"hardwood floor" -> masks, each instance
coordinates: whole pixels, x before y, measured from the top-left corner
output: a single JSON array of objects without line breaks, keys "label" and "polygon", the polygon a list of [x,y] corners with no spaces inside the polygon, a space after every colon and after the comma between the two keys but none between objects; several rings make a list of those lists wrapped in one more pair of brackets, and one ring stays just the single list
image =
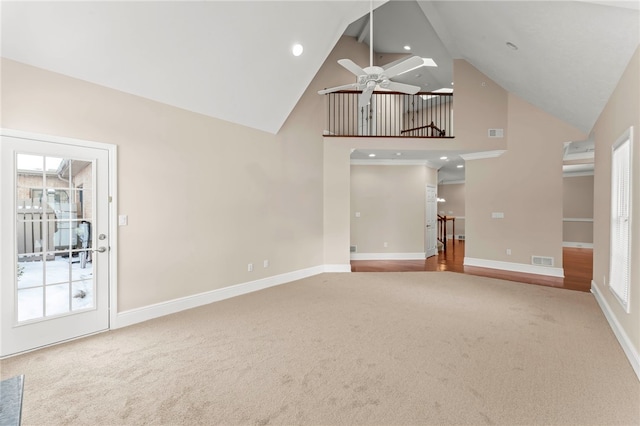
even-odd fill
[{"label": "hardwood floor", "polygon": [[465,241],[448,241],[446,252],[424,260],[351,260],[351,266],[352,272],[395,272],[418,271],[448,271],[490,277],[525,283],[556,287],[586,292],[590,292],[593,267],[593,250],[580,248],[563,248],[563,266],[565,274],[565,278],[559,278],[542,275],[513,272],[486,268],[463,266]]}]

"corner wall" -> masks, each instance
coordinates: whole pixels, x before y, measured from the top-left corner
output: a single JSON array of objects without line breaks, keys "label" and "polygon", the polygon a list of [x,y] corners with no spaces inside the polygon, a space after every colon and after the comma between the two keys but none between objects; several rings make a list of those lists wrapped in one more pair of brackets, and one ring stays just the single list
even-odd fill
[{"label": "corner wall", "polygon": [[[465,264],[549,275],[562,276],[562,159],[564,142],[585,139],[585,134],[535,107],[513,94],[495,95],[495,113],[505,114],[503,123],[491,114],[479,119],[475,114],[480,105],[483,92],[493,85],[487,77],[469,65],[456,60],[455,67],[462,67],[463,72],[456,71],[456,133],[468,122],[473,124],[463,134],[465,138],[476,138],[479,147],[487,136],[487,128],[504,125],[508,149],[499,157],[470,160],[466,161],[466,213]],[[545,267],[532,265],[532,255],[553,258],[553,266]],[[502,213],[505,218],[493,218],[492,213]],[[468,91],[458,91],[459,86],[468,87]],[[469,106],[462,109],[460,104]]]},{"label": "corner wall", "polygon": [[[594,210],[594,274],[592,284],[592,290],[597,297],[610,323],[640,379],[640,261],[640,198],[640,79],[640,47],[636,51],[594,127],[595,141]],[[610,266],[610,248],[611,155],[612,147],[616,141],[630,126],[634,127],[634,137],[632,151],[632,181],[631,262],[630,313],[626,313],[607,285]]]}]

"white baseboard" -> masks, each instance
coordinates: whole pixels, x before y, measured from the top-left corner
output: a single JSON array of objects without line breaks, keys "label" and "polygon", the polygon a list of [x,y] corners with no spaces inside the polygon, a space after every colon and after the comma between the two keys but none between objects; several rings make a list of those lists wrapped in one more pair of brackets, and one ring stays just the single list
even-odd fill
[{"label": "white baseboard", "polygon": [[351,253],[351,260],[425,260],[425,253]]},{"label": "white baseboard", "polygon": [[564,278],[564,269],[562,268],[540,266],[534,265],[490,260],[466,257],[464,259],[464,266],[471,266],[489,268],[509,271],[526,273],[550,276]]},{"label": "white baseboard", "polygon": [[626,333],[611,310],[609,305],[603,296],[596,282],[592,280],[591,283],[591,291],[604,314],[612,330],[628,359],[639,380],[640,380],[640,356],[637,349],[634,347]]},{"label": "white baseboard", "polygon": [[120,328],[178,312],[260,290],[327,272],[351,272],[350,265],[322,265],[252,281],[218,289],[194,295],[155,304],[122,312],[116,314],[115,323],[110,325],[112,329]]},{"label": "white baseboard", "polygon": [[323,272],[327,273],[334,272],[351,272],[351,265],[349,264],[326,264],[322,267],[324,268]]},{"label": "white baseboard", "polygon": [[563,242],[563,247],[582,248],[588,248],[593,249],[593,243],[573,242]]}]

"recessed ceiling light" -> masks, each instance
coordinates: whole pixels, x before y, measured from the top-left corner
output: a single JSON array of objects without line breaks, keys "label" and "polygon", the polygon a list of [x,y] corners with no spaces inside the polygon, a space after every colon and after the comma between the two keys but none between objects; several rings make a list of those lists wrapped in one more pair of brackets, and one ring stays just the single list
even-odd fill
[{"label": "recessed ceiling light", "polygon": [[372,153],[368,155],[370,156],[368,157],[374,157],[377,155]]},{"label": "recessed ceiling light", "polygon": [[404,48],[404,49],[408,51],[412,49],[411,48],[409,45],[405,45]]},{"label": "recessed ceiling light", "polygon": [[454,84],[453,80],[451,83],[452,87]]},{"label": "recessed ceiling light", "polygon": [[292,48],[292,54],[297,57],[298,56],[300,56],[303,52],[303,46],[300,44],[294,44]]},{"label": "recessed ceiling light", "polygon": [[506,42],[507,47],[508,47],[513,50],[518,50],[518,46],[511,42]]},{"label": "recessed ceiling light", "polygon": [[462,168],[465,166],[463,165],[457,165],[457,168]]},{"label": "recessed ceiling light", "polygon": [[449,157],[445,156],[443,156],[439,158],[441,159],[439,160],[445,160]]},{"label": "recessed ceiling light", "polygon": [[400,156],[403,154],[401,152],[397,152],[396,155],[396,156]]}]

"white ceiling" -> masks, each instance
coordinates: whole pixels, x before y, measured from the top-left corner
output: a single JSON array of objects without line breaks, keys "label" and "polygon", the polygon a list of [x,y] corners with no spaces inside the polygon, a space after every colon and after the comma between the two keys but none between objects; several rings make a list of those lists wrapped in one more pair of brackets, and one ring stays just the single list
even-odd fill
[{"label": "white ceiling", "polygon": [[[1,56],[140,96],[271,133],[277,133],[343,32],[367,41],[369,1],[180,1],[1,2]],[[402,46],[411,45],[410,53],[435,59],[438,68],[422,68],[395,80],[422,85],[426,91],[451,86],[453,58],[465,59],[501,86],[588,134],[640,41],[640,7],[638,1],[456,1],[375,1],[374,24],[374,49],[380,53],[407,53]],[[292,57],[290,47],[297,42],[304,44],[303,56]],[[506,42],[517,44],[518,50],[508,49]]]},{"label": "white ceiling", "polygon": [[[2,1],[2,56],[11,59],[196,112],[273,133],[278,131],[349,23],[369,11],[369,2],[353,1],[88,1],[11,2]],[[291,47],[296,43],[303,43],[305,50],[301,57],[293,57]]]}]

